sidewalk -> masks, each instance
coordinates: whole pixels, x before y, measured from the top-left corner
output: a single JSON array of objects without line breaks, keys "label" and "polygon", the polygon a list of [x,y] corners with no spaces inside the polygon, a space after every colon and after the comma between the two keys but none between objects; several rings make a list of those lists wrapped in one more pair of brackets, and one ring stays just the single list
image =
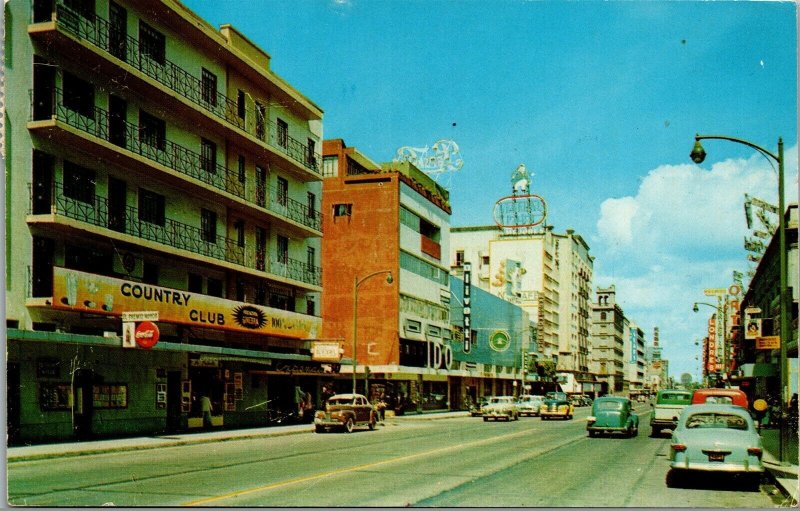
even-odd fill
[{"label": "sidewalk", "polygon": [[761,436],[764,449],[763,460],[765,466],[775,480],[776,484],[781,488],[784,493],[790,495],[796,504],[798,497],[798,439],[796,434],[790,438],[786,448],[787,453],[788,463],[782,464],[779,460],[780,448],[779,429],[761,429]]},{"label": "sidewalk", "polygon": [[[6,451],[7,463],[34,460],[146,449],[150,449],[244,439],[280,436],[314,432],[314,424],[292,424],[292,425],[230,430],[201,431],[188,433],[170,434],[146,437],[136,437],[77,442],[41,444],[26,446],[8,447]],[[469,416],[465,410],[455,412],[435,412],[388,417],[382,425],[389,426],[408,421],[423,420],[434,420]]]}]

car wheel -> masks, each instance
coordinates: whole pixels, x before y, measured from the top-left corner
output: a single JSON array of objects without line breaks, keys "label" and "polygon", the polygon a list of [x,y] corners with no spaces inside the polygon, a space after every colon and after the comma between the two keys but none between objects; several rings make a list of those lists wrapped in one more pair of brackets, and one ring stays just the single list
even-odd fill
[{"label": "car wheel", "polygon": [[666,483],[667,487],[671,488],[680,487],[682,480],[682,475],[677,470],[671,469],[667,472],[666,479]]},{"label": "car wheel", "polygon": [[354,425],[353,419],[352,418],[348,418],[344,426],[344,431],[347,433],[352,433]]},{"label": "car wheel", "polygon": [[376,421],[374,417],[372,417],[368,425],[369,430],[375,430],[376,425]]},{"label": "car wheel", "polygon": [[636,437],[638,436],[638,427],[635,427],[633,430],[633,436]]},{"label": "car wheel", "polygon": [[589,432],[588,430],[588,437],[592,438],[596,436],[596,434],[595,432],[590,430]]},{"label": "car wheel", "polygon": [[486,422],[488,422],[489,418],[487,417],[483,417],[483,421]]},{"label": "car wheel", "polygon": [[651,437],[658,437],[660,434],[661,430],[657,428],[653,427],[651,431]]}]

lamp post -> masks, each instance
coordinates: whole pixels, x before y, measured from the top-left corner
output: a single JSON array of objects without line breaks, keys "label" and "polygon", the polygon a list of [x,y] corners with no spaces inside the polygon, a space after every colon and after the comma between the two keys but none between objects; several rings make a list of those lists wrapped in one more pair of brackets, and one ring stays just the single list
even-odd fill
[{"label": "lamp post", "polygon": [[708,139],[726,140],[744,145],[756,150],[764,156],[778,162],[778,204],[779,222],[778,226],[779,256],[779,305],[780,353],[779,360],[781,416],[780,429],[780,447],[779,460],[784,463],[787,459],[787,446],[785,417],[787,413],[788,385],[788,372],[786,344],[789,340],[789,323],[787,301],[787,277],[788,273],[786,247],[785,222],[784,187],[784,151],[782,137],[778,137],[778,154],[776,155],[757,145],[745,140],[733,137],[717,135],[704,135],[696,134],[694,146],[690,154],[691,160],[698,164],[704,161],[706,154],[699,140]]},{"label": "lamp post", "polygon": [[[356,392],[356,378],[357,356],[357,315],[358,293],[358,289],[360,285],[372,277],[382,274],[387,274],[386,280],[387,284],[391,284],[393,281],[391,270],[382,270],[371,273],[360,279],[359,279],[357,275],[354,276],[353,297],[353,331],[352,354],[352,391],[354,395]],[[365,388],[365,394],[367,393]]]},{"label": "lamp post", "polygon": [[[714,308],[717,312],[717,318],[721,317],[722,323],[722,340],[723,362],[723,374],[727,374],[729,367],[728,353],[729,349],[727,338],[727,296],[723,307],[721,303],[715,305],[704,302],[695,302],[692,309],[695,313],[699,312],[698,304]],[[721,297],[717,299],[721,302]]]}]

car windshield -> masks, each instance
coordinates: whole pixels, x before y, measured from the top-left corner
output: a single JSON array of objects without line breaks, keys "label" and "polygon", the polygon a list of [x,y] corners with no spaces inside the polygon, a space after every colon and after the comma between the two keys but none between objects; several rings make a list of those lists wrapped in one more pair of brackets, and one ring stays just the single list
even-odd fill
[{"label": "car windshield", "polygon": [[546,394],[546,398],[549,399],[562,400],[566,400],[566,394],[561,392],[549,392]]},{"label": "car windshield", "polygon": [[662,392],[658,397],[658,403],[667,404],[691,404],[691,394],[684,392]]},{"label": "car windshield", "polygon": [[502,397],[493,397],[495,398],[491,398],[490,403],[505,403],[510,402],[510,398]]},{"label": "car windshield", "polygon": [[618,401],[601,401],[596,404],[597,410],[606,410],[610,411],[617,410],[621,410],[623,406],[623,403]]},{"label": "car windshield", "polygon": [[353,399],[351,398],[331,398],[328,402],[329,405],[333,406],[348,405],[353,404]]},{"label": "car windshield", "polygon": [[748,424],[744,417],[733,414],[707,413],[697,413],[688,417],[686,421],[686,429],[705,428],[729,429],[740,430],[748,430]]},{"label": "car windshield", "polygon": [[729,396],[710,396],[712,395],[706,397],[705,401],[706,403],[725,404],[733,404],[733,399]]}]

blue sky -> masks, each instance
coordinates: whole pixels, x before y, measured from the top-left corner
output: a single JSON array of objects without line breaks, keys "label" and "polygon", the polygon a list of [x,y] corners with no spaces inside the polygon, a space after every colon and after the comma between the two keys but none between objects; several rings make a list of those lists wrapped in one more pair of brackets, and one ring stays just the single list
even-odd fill
[{"label": "blue sky", "polygon": [[691,313],[692,301],[707,301],[702,289],[728,287],[732,270],[748,269],[742,238],[747,234],[741,201],[745,192],[776,204],[778,178],[766,160],[747,147],[727,142],[707,141],[708,160],[698,167],[688,159],[696,131],[744,138],[775,152],[779,135],[787,143],[787,200],[797,201],[797,62],[796,11],[793,2],[622,2],[374,0],[224,1],[185,0],[185,4],[214,26],[231,23],[272,56],[271,68],[324,110],[324,138],[342,138],[377,161],[390,161],[400,146],[425,147],[444,137],[457,141],[465,166],[449,179],[454,226],[491,224],[494,201],[511,193],[510,174],[522,162],[534,175],[531,190],[548,200],[548,222],[560,232],[572,227],[589,242],[595,261],[595,286],[616,285],[622,309],[651,336],[656,325],[674,376],[699,371],[694,340],[701,338],[708,315]]}]

